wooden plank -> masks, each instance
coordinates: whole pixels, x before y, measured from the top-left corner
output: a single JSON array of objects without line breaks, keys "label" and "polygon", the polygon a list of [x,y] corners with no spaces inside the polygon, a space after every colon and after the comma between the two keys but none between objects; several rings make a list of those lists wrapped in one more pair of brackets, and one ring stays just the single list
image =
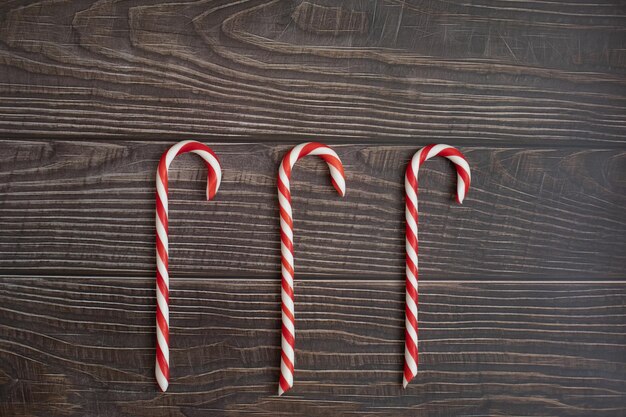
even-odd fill
[{"label": "wooden plank", "polygon": [[[625,153],[611,150],[464,148],[475,177],[466,203],[460,207],[453,202],[455,177],[448,162],[440,158],[427,163],[420,177],[420,269],[426,279],[487,277],[493,279],[508,277],[567,279],[624,277],[626,243],[626,224],[623,214],[626,172]],[[112,142],[4,141],[0,177],[0,270],[14,273],[87,274],[150,276],[154,273],[154,174],[160,154],[168,147],[155,142]],[[372,277],[400,278],[404,270],[404,228],[403,171],[416,146],[382,146],[354,145],[336,147],[347,168],[347,197],[341,200],[329,185],[327,167],[315,158],[302,159],[295,171],[293,184],[297,276],[334,275],[348,279]],[[173,276],[204,276],[249,275],[255,278],[273,278],[279,274],[279,235],[275,177],[279,161],[288,147],[281,145],[216,144],[214,148],[224,163],[224,182],[215,201],[204,202],[206,170],[195,156],[180,156],[172,166],[170,204],[171,270]]]},{"label": "wooden plank", "polygon": [[401,388],[403,340],[403,285],[402,281],[335,281],[313,280],[297,283],[297,323],[296,382],[293,391],[280,399],[276,395],[279,353],[279,280],[259,281],[252,286],[245,280],[178,279],[172,282],[172,382],[168,394],[159,394],[154,379],[154,284],[152,279],[93,277],[4,277],[0,281],[0,414],[61,416],[84,415],[120,416],[279,415],[396,416],[433,415],[508,415],[613,416],[623,414],[626,401],[625,315],[626,295],[624,283],[497,283],[423,282],[421,286],[420,331],[421,362],[418,379],[405,390]]},{"label": "wooden plank", "polygon": [[114,0],[16,0],[0,4],[0,133],[43,138],[136,138],[245,137],[252,140],[314,136],[344,142],[349,139],[388,141],[416,138],[421,140],[470,144],[589,144],[611,146],[623,144],[626,100],[624,31],[626,12],[623,2],[517,2],[514,7],[506,3],[442,1],[341,1],[341,8],[332,0],[237,2],[132,0],[121,2]]},{"label": "wooden plank", "polygon": [[[625,277],[626,223],[622,210],[626,203],[626,152],[613,150],[531,149],[463,147],[473,171],[473,183],[465,204],[459,207],[453,200],[455,175],[448,162],[440,158],[427,163],[420,177],[420,269],[425,279],[521,278],[528,279],[613,279]],[[6,273],[27,274],[150,276],[154,273],[154,180],[157,161],[168,145],[140,142],[3,141],[0,165],[0,269]],[[404,232],[403,169],[418,146],[408,146],[353,145],[336,147],[347,170],[347,198],[340,199],[329,184],[327,167],[315,158],[307,158],[298,163],[293,182],[297,277],[333,276],[348,279],[401,279],[404,269]],[[172,165],[170,205],[171,270],[172,276],[249,276],[253,279],[279,276],[279,235],[275,177],[280,160],[288,145],[212,144],[224,164],[224,183],[215,201],[204,201],[206,171],[195,156],[181,156]]]}]

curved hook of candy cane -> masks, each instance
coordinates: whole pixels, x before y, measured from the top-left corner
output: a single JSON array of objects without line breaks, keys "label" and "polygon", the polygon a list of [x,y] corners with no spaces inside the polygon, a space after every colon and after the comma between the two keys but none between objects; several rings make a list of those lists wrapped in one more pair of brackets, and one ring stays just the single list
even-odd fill
[{"label": "curved hook of candy cane", "polygon": [[290,389],[293,385],[294,369],[295,327],[294,296],[294,288],[293,284],[294,272],[293,223],[291,203],[290,182],[292,168],[299,159],[308,155],[316,155],[322,158],[327,164],[330,170],[332,184],[342,198],[345,194],[345,176],[343,166],[337,154],[329,147],[320,143],[309,142],[298,145],[285,155],[281,163],[278,174],[278,194],[280,214],[281,238],[281,281],[282,285],[281,294],[282,320],[281,355],[281,370],[278,389],[279,396]]},{"label": "curved hook of candy cane", "polygon": [[168,262],[168,169],[174,158],[178,155],[189,152],[199,155],[204,161],[208,169],[207,184],[207,200],[213,199],[219,188],[221,181],[221,169],[218,158],[212,150],[204,144],[194,141],[183,141],[176,144],[163,154],[160,160],[157,173],[156,184],[156,262],[157,269],[156,280],[157,305],[156,310],[156,337],[157,335],[155,374],[158,385],[163,392],[167,390],[169,383],[169,285]]},{"label": "curved hook of candy cane", "polygon": [[406,207],[405,211],[406,221],[406,274],[405,345],[405,360],[403,380],[404,389],[417,373],[418,357],[418,236],[417,230],[418,218],[418,202],[417,197],[419,168],[424,161],[436,156],[445,157],[454,163],[457,173],[457,203],[462,203],[469,189],[471,179],[470,168],[463,154],[449,145],[439,144],[435,145],[429,145],[416,152],[407,168],[405,178]]}]

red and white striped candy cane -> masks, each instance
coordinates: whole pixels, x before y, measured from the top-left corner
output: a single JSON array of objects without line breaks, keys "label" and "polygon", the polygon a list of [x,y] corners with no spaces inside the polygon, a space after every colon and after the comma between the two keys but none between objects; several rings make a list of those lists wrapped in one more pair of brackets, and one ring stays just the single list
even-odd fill
[{"label": "red and white striped candy cane", "polygon": [[162,155],[158,168],[156,182],[156,263],[157,268],[156,281],[157,306],[156,311],[156,333],[157,337],[155,373],[157,382],[162,391],[166,391],[169,384],[169,287],[168,262],[168,169],[173,160],[177,155],[189,152],[197,154],[204,160],[208,170],[207,183],[207,200],[213,199],[220,185],[221,179],[221,168],[217,157],[213,151],[204,144],[194,141],[182,141],[172,147]]},{"label": "red and white striped candy cane", "polygon": [[281,262],[282,288],[281,292],[282,310],[281,366],[281,372],[279,380],[278,393],[279,397],[293,386],[294,368],[295,331],[294,294],[294,260],[293,237],[293,223],[291,203],[290,182],[292,168],[299,159],[308,155],[316,155],[322,158],[327,164],[330,170],[332,184],[341,196],[345,196],[345,178],[343,166],[337,154],[329,147],[320,143],[311,142],[298,145],[288,152],[283,159],[278,172],[278,194],[280,213],[281,239]]},{"label": "red and white striped candy cane", "polygon": [[418,172],[421,165],[427,160],[436,156],[445,157],[455,164],[457,175],[457,202],[461,204],[469,189],[471,177],[470,168],[463,154],[453,147],[442,144],[429,145],[419,150],[413,157],[407,168],[405,178],[406,208],[405,212],[406,218],[406,303],[405,324],[406,328],[405,335],[405,360],[403,382],[405,388],[417,373],[418,357],[418,229],[418,201],[417,197],[418,185]]}]

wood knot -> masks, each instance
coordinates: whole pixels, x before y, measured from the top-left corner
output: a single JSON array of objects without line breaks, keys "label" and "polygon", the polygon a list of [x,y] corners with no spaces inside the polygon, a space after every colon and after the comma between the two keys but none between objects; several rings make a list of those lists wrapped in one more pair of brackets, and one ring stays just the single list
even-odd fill
[{"label": "wood knot", "polygon": [[369,24],[367,13],[360,11],[343,9],[342,7],[331,7],[314,4],[305,0],[297,6],[291,16],[293,20],[300,29],[319,34],[338,36],[348,34],[362,34],[367,33]]}]

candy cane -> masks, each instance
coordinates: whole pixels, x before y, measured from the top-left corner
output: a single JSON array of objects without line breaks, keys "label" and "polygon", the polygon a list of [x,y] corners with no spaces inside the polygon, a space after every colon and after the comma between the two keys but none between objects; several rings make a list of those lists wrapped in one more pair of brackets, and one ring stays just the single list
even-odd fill
[{"label": "candy cane", "polygon": [[322,158],[327,164],[330,170],[332,184],[341,196],[345,196],[345,178],[343,166],[337,154],[328,146],[318,143],[303,143],[295,147],[286,154],[281,163],[278,174],[278,194],[280,213],[281,239],[281,261],[282,287],[281,291],[282,311],[281,364],[281,371],[278,389],[279,396],[290,389],[293,385],[294,367],[295,332],[294,294],[293,280],[294,274],[293,225],[290,186],[290,180],[292,168],[299,159],[308,155],[316,155]]},{"label": "candy cane", "polygon": [[211,149],[203,144],[195,141],[182,141],[172,147],[162,155],[158,167],[156,183],[156,264],[157,268],[156,281],[157,306],[156,311],[156,333],[157,337],[155,374],[157,382],[163,392],[167,390],[169,383],[169,286],[168,263],[168,169],[173,160],[177,155],[190,152],[197,154],[204,160],[208,169],[207,184],[207,200],[213,199],[220,185],[221,179],[221,168],[217,157]]},{"label": "candy cane", "polygon": [[418,271],[418,235],[417,231],[418,219],[418,202],[417,198],[418,182],[418,169],[427,160],[436,156],[445,157],[455,164],[457,175],[457,201],[460,205],[469,189],[471,177],[470,168],[463,154],[453,147],[441,144],[436,145],[429,145],[419,150],[413,157],[407,168],[405,178],[406,208],[405,212],[406,220],[406,272],[405,355],[403,385],[404,389],[417,373],[418,355]]}]

